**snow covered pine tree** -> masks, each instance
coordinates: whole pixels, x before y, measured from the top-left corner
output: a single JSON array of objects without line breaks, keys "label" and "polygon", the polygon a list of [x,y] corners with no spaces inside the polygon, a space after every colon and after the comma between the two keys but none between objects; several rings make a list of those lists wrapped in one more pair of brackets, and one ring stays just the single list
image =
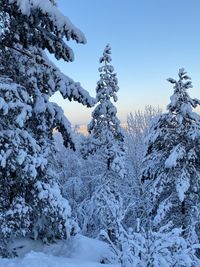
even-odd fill
[{"label": "snow covered pine tree", "polygon": [[150,212],[153,219],[153,224],[156,228],[162,226],[171,221],[175,227],[179,227],[183,229],[183,236],[189,238],[192,243],[197,242],[199,237],[200,193],[200,116],[192,110],[200,105],[200,101],[192,98],[188,95],[187,90],[192,87],[191,81],[184,69],[179,69],[179,81],[170,78],[168,81],[174,85],[174,93],[171,97],[171,101],[167,108],[168,112],[157,117],[156,121],[152,125],[148,139],[148,147],[146,156],[144,162],[144,168],[142,171],[141,179],[146,185],[150,194],[150,198],[152,205]]},{"label": "snow covered pine tree", "polygon": [[111,61],[111,49],[109,45],[107,45],[100,60],[100,62],[104,64],[99,69],[100,75],[100,79],[97,83],[96,90],[97,94],[96,98],[98,103],[92,114],[92,120],[88,126],[88,130],[90,134],[82,150],[84,156],[95,155],[99,160],[104,162],[104,167],[100,176],[98,176],[99,180],[97,182],[91,199],[87,200],[83,203],[82,209],[85,210],[88,216],[87,226],[88,234],[95,236],[97,236],[102,229],[101,236],[112,243],[113,246],[120,247],[119,251],[122,245],[121,243],[122,233],[120,232],[122,227],[121,223],[123,210],[123,203],[119,191],[119,184],[126,174],[124,162],[125,147],[124,146],[124,135],[120,125],[120,122],[116,115],[117,111],[111,100],[112,97],[116,103],[117,99],[116,92],[119,90],[118,83],[113,66],[109,64]]},{"label": "snow covered pine tree", "polygon": [[74,148],[69,122],[64,116],[62,109],[54,103],[49,102],[49,98],[58,90],[64,98],[77,101],[87,106],[92,106],[95,102],[79,84],[62,74],[54,64],[50,62],[44,51],[46,49],[58,59],[73,61],[73,51],[69,48],[64,40],[74,40],[78,43],[85,43],[85,36],[67,18],[59,12],[53,0],[0,0],[0,12],[2,20],[0,24],[4,26],[0,33],[0,111],[1,115],[0,136],[0,236],[1,255],[7,256],[8,252],[6,246],[12,238],[25,236],[49,242],[58,238],[67,238],[74,230],[74,224],[70,214],[70,208],[67,201],[61,196],[59,187],[52,176],[46,170],[48,164],[47,157],[55,150],[52,135],[54,127],[62,133],[65,145]]},{"label": "snow covered pine tree", "polygon": [[111,101],[112,97],[115,103],[118,99],[116,94],[119,89],[118,85],[118,81],[113,66],[109,64],[112,60],[111,55],[111,49],[109,45],[107,45],[100,60],[103,65],[99,69],[100,75],[100,79],[97,83],[96,92],[96,100],[98,104],[94,110],[92,114],[92,119],[88,127],[88,131],[90,134],[85,147],[83,147],[83,153],[86,157],[91,154],[98,154],[105,164],[107,170],[111,170],[120,175],[123,176],[125,172],[124,163],[124,156],[125,152],[124,143],[124,137],[120,122],[116,115],[117,110]]}]

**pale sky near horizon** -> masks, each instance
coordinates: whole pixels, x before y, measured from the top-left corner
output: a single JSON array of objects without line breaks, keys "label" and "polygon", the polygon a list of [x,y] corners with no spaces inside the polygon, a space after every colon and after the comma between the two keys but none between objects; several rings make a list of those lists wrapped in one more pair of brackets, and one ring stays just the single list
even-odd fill
[{"label": "pale sky near horizon", "polygon": [[[171,85],[166,80],[167,77],[177,78],[178,69],[184,67],[192,79],[194,88],[189,90],[190,95],[200,99],[200,0],[194,0],[103,0],[74,0],[70,1],[64,0],[57,0],[59,9],[71,20],[73,24],[83,31],[87,40],[87,44],[83,45],[70,42],[69,45],[73,48],[75,56],[75,60],[72,64],[61,61],[55,63],[64,73],[75,81],[79,81],[86,90],[93,96],[95,96],[96,83],[99,78],[98,69],[99,65],[98,61],[106,44],[109,43],[112,48],[112,62],[118,77],[120,89],[117,102],[118,116],[122,122],[126,121],[127,114],[139,109],[142,110],[144,106],[150,104],[154,106],[159,106],[164,110],[173,91]],[[63,100],[61,96],[56,95],[52,100],[62,106],[68,119],[73,124],[84,124],[90,122],[92,109],[88,109],[80,104]]]}]

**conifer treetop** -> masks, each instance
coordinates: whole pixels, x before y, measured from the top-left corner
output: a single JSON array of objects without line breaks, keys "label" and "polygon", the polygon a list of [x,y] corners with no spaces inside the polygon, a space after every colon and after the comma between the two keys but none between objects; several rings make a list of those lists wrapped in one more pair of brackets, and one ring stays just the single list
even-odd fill
[{"label": "conifer treetop", "polygon": [[174,93],[173,94],[170,98],[171,101],[167,108],[168,109],[170,113],[174,113],[175,114],[179,113],[185,116],[186,114],[187,113],[192,111],[192,108],[196,108],[199,104],[200,106],[200,101],[197,99],[192,99],[187,92],[187,90],[193,87],[192,84],[191,79],[187,74],[187,72],[183,69],[185,68],[181,68],[178,73],[179,79],[177,82],[174,78],[169,78],[166,80],[175,85],[174,86],[173,89],[174,89]]},{"label": "conifer treetop", "polygon": [[104,62],[106,63],[104,64],[109,63],[112,61],[111,54],[111,49],[110,44],[107,44],[104,50],[103,55],[99,60],[99,62],[100,64]]},{"label": "conifer treetop", "polygon": [[109,64],[112,60],[111,55],[111,48],[109,44],[107,44],[104,50],[103,55],[100,59],[99,61],[101,65],[103,66],[99,67],[100,76],[100,80],[97,83],[96,91],[97,93],[97,97],[96,95],[97,102],[99,101],[101,102],[105,100],[110,100],[112,97],[115,103],[118,99],[116,93],[119,89],[118,84],[118,80],[116,76],[116,73],[114,73],[114,68],[113,66]]},{"label": "conifer treetop", "polygon": [[[103,64],[100,68],[99,66],[100,78],[97,83],[96,92],[96,102],[98,103],[92,114],[92,120],[87,127],[90,134],[93,130],[95,133],[98,128],[101,132],[104,127],[109,129],[115,136],[117,135],[119,139],[123,140],[123,136],[122,131],[120,125],[120,120],[116,117],[117,112],[116,108],[111,101],[112,97],[115,103],[118,99],[116,94],[119,89],[118,85],[118,81],[116,73],[114,73],[114,67],[108,63],[112,62],[111,53],[111,48],[109,44],[107,44],[104,50],[103,55],[100,59],[99,62]],[[101,125],[101,127],[98,126]]]}]

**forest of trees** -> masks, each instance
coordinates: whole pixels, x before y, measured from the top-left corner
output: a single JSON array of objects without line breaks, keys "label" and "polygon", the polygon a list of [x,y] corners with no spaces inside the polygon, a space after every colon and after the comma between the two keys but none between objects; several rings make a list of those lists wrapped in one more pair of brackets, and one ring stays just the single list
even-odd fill
[{"label": "forest of trees", "polygon": [[[200,266],[200,115],[195,110],[200,104],[200,100],[191,98],[188,93],[192,85],[191,80],[184,69],[178,70],[178,80],[168,78],[173,87],[173,92],[165,113],[158,107],[147,105],[144,110],[129,114],[127,118],[127,127],[123,129],[117,116],[116,102],[119,88],[117,76],[112,65],[111,46],[107,44],[99,61],[99,77],[96,88],[96,98],[91,97],[81,85],[65,75],[49,60],[50,53],[58,60],[63,59],[66,63],[74,60],[73,50],[66,43],[71,40],[83,45],[86,41],[84,34],[69,21],[58,9],[54,0],[0,0],[0,257],[8,258],[18,256],[8,245],[15,239],[24,237],[49,243],[64,239],[68,240],[78,233],[107,242],[113,252],[113,258],[105,257],[101,263],[118,263],[121,267],[144,266]],[[88,134],[84,136],[73,130],[62,109],[56,103],[50,102],[50,97],[56,92],[60,92],[63,98],[80,103],[91,109],[91,120],[88,125]]]}]

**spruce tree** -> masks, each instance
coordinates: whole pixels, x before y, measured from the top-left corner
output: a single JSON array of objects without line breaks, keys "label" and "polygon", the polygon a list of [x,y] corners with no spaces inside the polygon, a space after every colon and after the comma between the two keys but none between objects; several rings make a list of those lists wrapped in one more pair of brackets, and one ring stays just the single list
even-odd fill
[{"label": "spruce tree", "polygon": [[96,97],[97,105],[94,110],[92,114],[92,119],[88,126],[89,137],[85,148],[82,149],[83,153],[86,157],[91,154],[97,154],[105,164],[107,170],[111,170],[120,175],[123,176],[125,172],[124,165],[124,156],[125,152],[124,143],[124,135],[121,127],[120,122],[116,115],[117,114],[117,110],[111,100],[113,99],[115,103],[118,99],[116,94],[119,90],[117,77],[113,67],[110,63],[112,61],[111,54],[111,49],[109,45],[107,45],[104,50],[103,55],[99,61],[102,65],[99,69],[100,75],[100,79],[97,83],[96,92]]},{"label": "spruce tree", "polygon": [[86,211],[88,218],[86,222],[88,234],[92,232],[95,237],[102,229],[114,243],[118,242],[119,227],[118,216],[123,210],[119,187],[126,174],[124,163],[125,157],[124,135],[119,120],[116,115],[118,111],[112,102],[112,98],[116,103],[117,99],[116,93],[119,89],[116,74],[112,65],[110,65],[111,60],[111,49],[109,45],[107,45],[104,50],[103,55],[99,60],[102,65],[99,69],[100,75],[100,79],[97,83],[96,92],[97,105],[92,114],[92,120],[88,126],[89,136],[82,150],[85,156],[94,155],[94,159],[98,159],[97,164],[105,163],[100,175],[96,176],[97,177],[93,194],[90,200],[86,199],[82,204],[82,210]]},{"label": "spruce tree", "polygon": [[49,98],[58,90],[64,98],[77,101],[87,106],[92,106],[95,102],[80,85],[61,73],[59,69],[49,60],[44,50],[52,54],[58,59],[62,59],[68,62],[74,59],[73,52],[64,41],[74,40],[78,43],[85,43],[85,38],[82,32],[78,29],[63,15],[58,10],[54,1],[46,0],[39,1],[31,0],[0,0],[0,14],[2,29],[0,33],[0,103],[1,121],[0,136],[1,140],[0,175],[0,238],[1,254],[7,255],[6,245],[12,238],[24,236],[42,240],[49,242],[58,238],[68,238],[75,230],[68,203],[60,194],[60,190],[53,176],[47,171],[48,163],[48,158],[55,150],[52,134],[54,128],[62,133],[65,145],[74,148],[70,125],[61,108],[54,103],[49,102]]},{"label": "spruce tree", "polygon": [[184,236],[192,236],[193,242],[197,240],[197,235],[199,235],[199,221],[200,185],[200,116],[192,110],[200,104],[199,99],[193,99],[188,95],[187,90],[192,87],[191,81],[184,69],[180,69],[178,75],[180,76],[178,81],[171,78],[167,80],[174,85],[174,92],[170,99],[171,101],[167,108],[168,112],[157,117],[151,128],[147,144],[148,146],[146,155],[143,163],[145,168],[142,171],[141,178],[147,187],[147,194],[150,194],[151,205],[149,211],[153,218],[154,227],[162,226],[171,220],[175,227],[182,227]]}]

